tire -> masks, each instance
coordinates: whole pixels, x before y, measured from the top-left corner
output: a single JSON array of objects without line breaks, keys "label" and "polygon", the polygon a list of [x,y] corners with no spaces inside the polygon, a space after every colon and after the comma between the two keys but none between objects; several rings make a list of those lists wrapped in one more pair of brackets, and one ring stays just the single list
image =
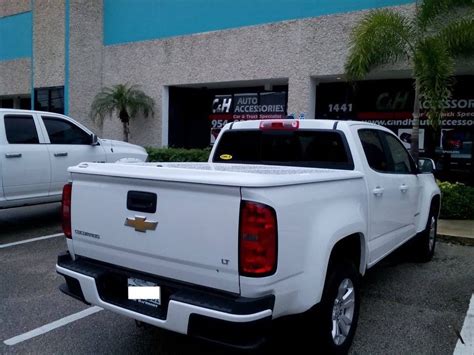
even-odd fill
[{"label": "tire", "polygon": [[437,227],[437,216],[436,209],[432,204],[428,218],[427,224],[425,230],[419,234],[416,238],[415,243],[415,249],[414,251],[416,260],[420,262],[427,262],[431,261],[434,255],[436,245]]},{"label": "tire", "polygon": [[351,346],[357,326],[360,306],[360,288],[359,275],[353,263],[347,262],[337,263],[330,266],[319,311],[319,322],[318,337],[324,347],[324,353],[333,354],[347,354]]}]

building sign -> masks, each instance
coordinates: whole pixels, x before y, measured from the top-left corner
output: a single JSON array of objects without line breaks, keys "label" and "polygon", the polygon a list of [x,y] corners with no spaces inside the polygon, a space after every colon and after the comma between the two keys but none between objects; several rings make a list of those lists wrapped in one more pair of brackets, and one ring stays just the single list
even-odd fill
[{"label": "building sign", "polygon": [[[400,80],[387,80],[365,81],[359,82],[354,85],[347,83],[322,83],[318,85],[316,110],[319,118],[340,119],[351,119],[368,121],[387,126],[397,126],[410,125],[411,123],[403,120],[410,120],[412,116],[414,98],[413,81],[408,79]],[[456,77],[452,98],[445,102],[445,112],[443,118],[443,126],[474,126],[474,93],[472,89],[474,82],[474,77],[470,76]],[[421,102],[422,110],[428,108],[429,102]],[[422,125],[427,125],[422,112]]]},{"label": "building sign", "polygon": [[[412,116],[414,97],[413,80],[407,79],[400,80],[381,80],[357,82],[355,85],[347,83],[322,83],[318,85],[316,114],[318,118],[360,120],[389,127],[401,138],[406,147],[410,147],[411,137]],[[472,131],[474,127],[474,93],[472,89],[474,82],[474,76],[461,76],[456,78],[451,98],[445,102],[445,111],[443,115],[441,125],[442,129],[441,136],[436,143],[439,152],[457,154],[457,158],[472,158]],[[423,151],[425,147],[425,136],[432,133],[425,113],[428,108],[429,102],[421,102],[422,111],[420,122],[420,131],[419,148]]]},{"label": "building sign", "polygon": [[259,93],[241,93],[229,95],[215,95],[212,102],[212,109],[209,118],[211,125],[211,145],[215,141],[222,127],[227,123],[232,122],[246,120],[273,119],[281,119],[286,118],[286,92],[263,92]]},{"label": "building sign", "polygon": [[[396,132],[398,135],[403,144],[408,150],[411,148],[412,134],[412,129],[410,128],[399,128],[397,132]],[[420,151],[423,151],[424,149],[425,129],[421,128],[419,130],[419,139],[418,146]]]},{"label": "building sign", "polygon": [[213,101],[212,106],[212,114],[218,114],[222,113],[227,114],[231,113],[232,101],[232,95],[216,95]]},{"label": "building sign", "polygon": [[473,148],[472,144],[473,138],[473,130],[462,129],[464,127],[457,127],[455,128],[445,128],[441,129],[441,133],[439,145],[441,148],[443,153],[451,153],[459,158],[463,158],[468,159],[472,158],[472,152]]}]

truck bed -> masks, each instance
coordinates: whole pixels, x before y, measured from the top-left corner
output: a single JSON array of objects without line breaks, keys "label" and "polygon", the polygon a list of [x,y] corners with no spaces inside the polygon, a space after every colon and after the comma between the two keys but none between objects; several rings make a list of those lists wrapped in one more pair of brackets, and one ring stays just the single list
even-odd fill
[{"label": "truck bed", "polygon": [[[293,189],[299,184],[309,184],[318,182],[356,179],[362,176],[360,172],[308,168],[216,163],[165,163],[122,164],[84,163],[69,169],[72,174],[72,202],[72,248],[77,255],[163,277],[236,293],[240,292],[238,264],[238,250],[239,216],[243,189],[254,188]],[[154,195],[157,200],[156,209],[150,212],[142,212],[129,206],[129,194],[134,192]],[[138,232],[126,224],[129,219],[144,219],[157,224],[156,230]]]}]

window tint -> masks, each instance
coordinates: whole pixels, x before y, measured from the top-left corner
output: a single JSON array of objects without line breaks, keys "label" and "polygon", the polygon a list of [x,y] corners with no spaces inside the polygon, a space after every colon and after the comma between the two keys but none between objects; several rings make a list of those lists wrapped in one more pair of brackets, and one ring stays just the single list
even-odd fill
[{"label": "window tint", "polygon": [[34,121],[32,116],[28,116],[6,115],[4,119],[6,135],[8,143],[13,144],[38,144],[39,142],[37,131]]},{"label": "window tint", "polygon": [[43,88],[35,89],[34,95],[35,103],[35,109],[45,111],[63,114],[64,112],[64,87],[52,87],[48,88]]},{"label": "window tint", "polygon": [[51,144],[82,144],[87,145],[91,143],[91,136],[78,127],[72,123],[62,119],[53,117],[43,117],[43,121],[46,127],[50,140]]},{"label": "window tint", "polygon": [[0,102],[0,107],[3,108],[14,108],[14,100],[12,99],[1,99]]},{"label": "window tint", "polygon": [[391,159],[390,170],[392,173],[405,174],[409,174],[414,172],[411,159],[409,154],[401,143],[393,136],[385,132],[379,132],[385,140],[387,145],[389,157],[390,161]]},{"label": "window tint", "polygon": [[301,130],[293,131],[277,131],[235,130],[225,132],[220,140],[214,156],[214,162],[229,163],[239,163],[294,166],[341,169],[353,169],[353,162],[344,140],[343,135],[338,132],[332,131]]},{"label": "window tint", "polygon": [[359,135],[369,166],[373,169],[377,171],[384,172],[390,172],[390,165],[385,155],[382,142],[376,130],[365,129],[367,130],[359,130]]},{"label": "window tint", "polygon": [[31,108],[31,99],[29,98],[21,98],[20,101],[20,109],[30,110]]}]

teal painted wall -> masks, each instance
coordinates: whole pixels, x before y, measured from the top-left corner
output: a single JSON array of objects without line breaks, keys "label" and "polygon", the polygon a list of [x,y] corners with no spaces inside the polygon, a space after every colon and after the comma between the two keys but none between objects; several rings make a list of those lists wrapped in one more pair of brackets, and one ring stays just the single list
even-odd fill
[{"label": "teal painted wall", "polygon": [[381,7],[413,3],[415,0],[231,0],[104,0],[104,44],[107,45],[162,38],[218,30],[296,19]]},{"label": "teal painted wall", "polygon": [[0,18],[0,61],[16,59],[20,58],[31,57],[32,53],[32,12],[26,12],[19,14]]}]

